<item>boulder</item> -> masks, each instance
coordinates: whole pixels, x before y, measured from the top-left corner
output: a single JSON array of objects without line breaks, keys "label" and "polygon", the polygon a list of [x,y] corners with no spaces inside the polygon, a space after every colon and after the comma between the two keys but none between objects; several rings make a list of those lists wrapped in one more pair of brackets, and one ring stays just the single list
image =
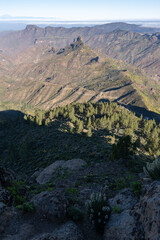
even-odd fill
[{"label": "boulder", "polygon": [[58,229],[57,229],[52,233],[48,233],[42,234],[38,236],[31,239],[32,240],[82,240],[84,239],[82,234],[79,228],[72,222],[67,222]]},{"label": "boulder", "polygon": [[1,190],[0,191],[0,202],[1,202],[9,206],[11,206],[13,202],[13,196],[11,194],[8,190],[3,189]]},{"label": "boulder", "polygon": [[16,221],[17,217],[17,213],[14,208],[10,208],[10,207],[8,208],[4,206],[2,213],[0,215],[0,236],[1,238],[2,234],[4,234],[6,229]]},{"label": "boulder", "polygon": [[42,216],[42,218],[46,218],[52,221],[54,221],[63,222],[65,218],[66,214],[67,203],[66,201],[61,194],[54,192],[45,191],[33,197],[32,202],[34,205],[35,209],[38,214]]},{"label": "boulder", "polygon": [[115,206],[119,207],[121,211],[128,210],[128,209],[132,209],[135,204],[136,204],[138,200],[137,198],[129,188],[126,188],[124,189],[117,194],[114,198],[110,199],[109,200],[109,204],[113,210],[114,206]]},{"label": "boulder", "polygon": [[[106,226],[104,237],[105,240],[111,239],[114,240],[131,240],[132,238],[132,234],[134,222],[134,218],[130,215],[130,211],[137,202],[138,200],[129,188],[126,188],[117,194],[114,198],[110,199],[109,198],[109,203],[112,209],[112,213],[109,221],[107,225]],[[120,208],[121,213],[119,214],[114,213],[113,209],[115,206]]]},{"label": "boulder", "polygon": [[6,207],[6,205],[2,202],[0,202],[0,215],[3,213]]},{"label": "boulder", "polygon": [[25,224],[25,223],[21,225],[19,230],[18,233],[14,234],[7,234],[7,235],[3,237],[3,240],[27,240],[31,239],[31,238],[33,235],[34,229],[32,225],[28,224]]},{"label": "boulder", "polygon": [[126,210],[119,214],[112,214],[108,223],[106,226],[104,234],[104,240],[111,240],[109,239],[116,240],[133,240],[132,234],[135,222],[134,223],[134,219],[130,214],[130,210]]},{"label": "boulder", "polygon": [[41,184],[45,184],[50,181],[54,174],[55,172],[56,174],[57,169],[67,169],[69,171],[75,171],[80,169],[87,164],[86,163],[84,160],[80,159],[73,159],[68,161],[60,160],[55,162],[47,167],[38,175],[36,179],[37,183]]},{"label": "boulder", "polygon": [[86,162],[84,160],[80,159],[73,159],[71,160],[65,161],[65,162],[62,167],[63,168],[74,171],[79,170],[86,165]]},{"label": "boulder", "polygon": [[[111,216],[105,228],[104,236],[104,240],[112,239],[113,240],[146,240],[144,239],[151,240],[160,240],[160,181],[156,181],[144,186],[142,195],[137,203],[135,197],[131,192],[124,190],[118,194],[112,199],[110,199],[110,203],[113,207],[116,202],[116,205],[120,206],[122,211],[119,215],[112,212]],[[126,199],[124,198],[126,194]]]},{"label": "boulder", "polygon": [[1,167],[0,168],[0,185],[3,187],[7,187],[11,185],[11,184],[15,179],[15,174],[10,170],[5,169],[7,168]]},{"label": "boulder", "polygon": [[59,239],[57,240],[83,240],[83,236],[80,230],[77,226],[77,225],[72,222],[68,222],[54,232],[55,236]]},{"label": "boulder", "polygon": [[160,181],[154,181],[154,182],[150,184],[145,186],[144,190],[144,194],[140,199],[140,200],[135,206],[132,212],[133,217],[134,215],[135,221],[135,226],[134,235],[135,239],[160,240]]},{"label": "boulder", "polygon": [[53,235],[55,234],[49,233],[45,233],[43,234],[42,234],[38,236],[31,239],[32,240],[57,240],[59,239],[55,236]]}]

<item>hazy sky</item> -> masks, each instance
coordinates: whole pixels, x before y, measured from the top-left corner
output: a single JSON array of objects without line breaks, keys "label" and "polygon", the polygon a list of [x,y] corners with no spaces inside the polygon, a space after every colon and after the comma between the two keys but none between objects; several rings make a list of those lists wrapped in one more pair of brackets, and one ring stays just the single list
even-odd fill
[{"label": "hazy sky", "polygon": [[60,19],[75,20],[103,20],[112,19],[116,20],[121,19],[160,19],[160,0],[99,0],[0,0],[0,15],[8,14],[14,16],[22,16],[45,17],[51,17]]}]

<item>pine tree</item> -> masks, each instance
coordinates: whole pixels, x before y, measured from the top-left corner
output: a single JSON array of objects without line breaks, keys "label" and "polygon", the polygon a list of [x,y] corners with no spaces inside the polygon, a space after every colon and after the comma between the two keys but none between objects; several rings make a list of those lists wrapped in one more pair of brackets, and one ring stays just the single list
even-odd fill
[{"label": "pine tree", "polygon": [[77,133],[81,133],[83,130],[83,121],[79,120],[77,120],[76,125],[76,129]]},{"label": "pine tree", "polygon": [[87,137],[91,137],[92,135],[92,131],[91,127],[89,127],[87,133]]},{"label": "pine tree", "polygon": [[90,116],[87,121],[87,128],[88,128],[92,125],[91,118]]}]

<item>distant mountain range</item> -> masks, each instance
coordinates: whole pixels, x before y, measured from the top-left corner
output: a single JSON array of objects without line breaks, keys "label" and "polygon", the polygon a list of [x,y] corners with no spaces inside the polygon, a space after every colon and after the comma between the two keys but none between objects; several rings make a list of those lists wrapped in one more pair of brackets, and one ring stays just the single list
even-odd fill
[{"label": "distant mountain range", "polygon": [[50,27],[42,28],[32,25],[27,26],[25,30],[10,33],[6,35],[0,36],[1,61],[0,62],[0,95],[1,105],[11,104],[22,106],[26,104],[34,107],[47,109],[73,102],[112,100],[128,106],[135,106],[158,112],[160,112],[159,106],[160,104],[160,86],[159,82],[160,76],[160,47],[160,33],[143,33],[147,31],[151,32],[151,29],[145,28],[141,28],[140,26],[122,23],[113,23],[100,26],[80,28],[54,28]]},{"label": "distant mountain range", "polygon": [[144,28],[137,25],[122,23],[110,23],[112,24],[98,25],[93,27],[75,28],[62,28],[50,27],[42,28],[32,25],[28,25],[23,31],[13,32],[8,35],[0,37],[0,48],[5,52],[11,56],[24,51],[29,47],[39,44],[48,44],[58,48],[64,47],[72,41],[72,40],[80,35],[83,39],[85,43],[95,50],[98,50],[104,53],[113,58],[125,61],[138,67],[144,70],[148,73],[153,77],[158,80],[160,79],[160,70],[159,66],[160,62],[160,52],[159,48],[160,42],[160,33],[154,31],[160,31],[159,29],[148,28]]}]

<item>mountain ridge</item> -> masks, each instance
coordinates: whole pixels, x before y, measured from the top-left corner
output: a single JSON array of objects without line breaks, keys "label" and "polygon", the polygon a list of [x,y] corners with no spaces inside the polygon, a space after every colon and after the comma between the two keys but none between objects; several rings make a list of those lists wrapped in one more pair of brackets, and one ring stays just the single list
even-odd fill
[{"label": "mountain ridge", "polygon": [[[33,25],[28,25],[24,30],[11,33],[0,37],[0,47],[6,55],[13,59],[13,61],[22,53],[26,51],[27,49],[36,45],[47,46],[47,45],[53,47],[57,49],[64,48],[68,44],[75,38],[82,36],[84,43],[90,46],[93,50],[100,51],[104,54],[107,54],[109,57],[124,61],[130,64],[134,64],[135,66],[140,68],[156,80],[160,81],[160,73],[159,62],[160,52],[159,48],[160,42],[160,33],[152,31],[151,33],[138,32],[134,31],[135,25],[123,23],[110,23],[112,24],[99,25],[92,27],[75,27],[71,28],[57,27],[51,27],[41,28],[37,26]],[[137,24],[135,28],[142,29]]]},{"label": "mountain ridge", "polygon": [[[129,104],[156,111],[158,111],[158,95],[160,90],[156,84],[152,79],[148,79],[139,72],[139,74],[136,73],[137,70],[131,67],[126,67],[124,63],[111,59],[98,53],[93,50],[83,42],[81,37],[78,37],[76,41],[75,40],[64,48],[58,50],[51,48],[38,48],[30,49],[31,54],[34,50],[39,54],[32,54],[27,59],[26,53],[22,54],[19,60],[15,64],[8,80],[9,84],[8,88],[4,90],[3,94],[0,99],[3,103],[6,99],[16,105],[18,102],[22,105],[27,104],[39,108],[48,109],[60,105],[64,105],[73,102],[87,102],[92,101],[97,102],[105,99],[118,102],[127,105]],[[152,86],[152,91],[150,90]]]}]

